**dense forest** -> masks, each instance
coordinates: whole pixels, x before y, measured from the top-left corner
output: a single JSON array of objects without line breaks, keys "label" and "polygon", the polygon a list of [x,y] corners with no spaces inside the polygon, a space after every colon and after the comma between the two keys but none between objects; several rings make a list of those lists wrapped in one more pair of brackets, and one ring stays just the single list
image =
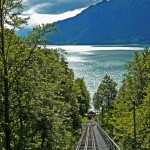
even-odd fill
[{"label": "dense forest", "polygon": [[[88,110],[90,106],[90,96],[85,84],[84,79],[79,78],[75,79],[73,70],[69,69],[65,50],[59,49],[48,49],[44,46],[48,42],[43,38],[58,31],[57,30],[54,24],[39,25],[29,32],[27,36],[23,38],[15,34],[17,30],[23,30],[22,25],[27,23],[29,18],[21,18],[21,12],[23,11],[22,0],[0,0],[0,87],[0,150],[73,150],[79,136],[81,125],[81,119]],[[127,74],[125,74],[120,89],[117,89],[117,85],[109,75],[106,75],[100,84],[97,91],[94,95],[93,100],[94,108],[100,112],[95,118],[105,130],[115,141],[119,145],[122,150],[150,150],[150,50],[147,46],[142,52],[136,52],[133,60],[126,64]]]},{"label": "dense forest", "polygon": [[97,118],[101,125],[107,132],[118,144],[122,150],[136,150],[134,149],[143,150],[150,150],[150,50],[147,46],[142,52],[135,52],[135,56],[134,56],[133,60],[126,64],[127,73],[124,77],[123,82],[122,80],[122,85],[117,92],[116,86],[117,84],[113,81],[109,75],[106,75],[103,80],[100,84],[97,91],[94,95],[93,101],[96,109],[100,112]]},{"label": "dense forest", "polygon": [[81,118],[87,111],[89,107],[90,97],[85,85],[84,80],[79,78],[75,80],[73,71],[68,68],[68,64],[65,55],[65,51],[61,49],[48,49],[45,47],[46,41],[43,37],[56,31],[55,25],[53,24],[40,25],[36,27],[29,33],[27,37],[23,38],[16,35],[14,31],[22,29],[22,25],[27,22],[29,18],[21,18],[20,14],[22,13],[23,7],[20,0],[0,0],[0,87],[0,150],[26,150],[69,150],[74,149],[75,143],[77,141],[78,133],[81,127]]}]

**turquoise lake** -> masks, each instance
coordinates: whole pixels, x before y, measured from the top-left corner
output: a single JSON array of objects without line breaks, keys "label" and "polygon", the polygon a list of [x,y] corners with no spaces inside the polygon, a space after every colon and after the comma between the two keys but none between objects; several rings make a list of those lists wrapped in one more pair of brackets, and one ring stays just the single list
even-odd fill
[{"label": "turquoise lake", "polygon": [[65,49],[68,54],[66,56],[69,63],[69,68],[73,69],[74,73],[75,73],[75,77],[84,78],[86,84],[92,98],[94,93],[95,93],[100,83],[106,74],[110,75],[113,80],[118,84],[118,88],[122,85],[123,76],[127,71],[125,68],[125,64],[130,61],[131,61],[134,56],[134,52],[137,51],[141,51],[143,48],[139,46],[87,46],[71,46],[67,45],[69,46],[47,46],[50,48],[60,48]]}]

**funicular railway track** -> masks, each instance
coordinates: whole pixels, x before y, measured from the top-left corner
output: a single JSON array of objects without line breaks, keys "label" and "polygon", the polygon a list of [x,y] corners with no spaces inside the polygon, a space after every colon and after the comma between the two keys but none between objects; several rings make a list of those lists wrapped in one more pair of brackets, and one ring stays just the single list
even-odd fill
[{"label": "funicular railway track", "polygon": [[82,125],[82,134],[76,146],[75,145],[75,150],[120,150],[120,149],[117,145],[101,127],[99,123],[97,122],[95,122],[91,120],[92,118],[95,114],[93,111],[90,111],[87,115],[87,116],[89,120],[83,124]]},{"label": "funicular railway track", "polygon": [[82,125],[82,134],[79,141],[78,142],[75,148],[75,150],[120,150],[120,149],[116,144],[106,133],[99,125],[99,124],[91,120],[88,120],[87,122]]},{"label": "funicular railway track", "polygon": [[83,132],[78,145],[76,148],[76,150],[99,150],[98,147],[95,135],[94,129],[95,123],[92,121],[90,120],[84,124],[83,127]]}]

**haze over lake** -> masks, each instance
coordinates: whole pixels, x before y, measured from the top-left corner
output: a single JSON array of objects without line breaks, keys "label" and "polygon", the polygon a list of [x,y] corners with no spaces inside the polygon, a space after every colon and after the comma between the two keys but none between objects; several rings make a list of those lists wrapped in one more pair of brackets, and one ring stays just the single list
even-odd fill
[{"label": "haze over lake", "polygon": [[118,89],[121,85],[121,81],[122,83],[123,76],[126,72],[125,66],[124,65],[132,59],[134,55],[134,52],[138,50],[138,51],[143,49],[142,47],[138,46],[89,46],[91,45],[81,46],[77,45],[77,46],[72,45],[62,46],[56,46],[58,45],[51,46],[51,45],[47,47],[50,48],[60,48],[65,49],[68,54],[66,56],[69,63],[69,68],[73,69],[74,73],[75,73],[75,77],[84,78],[85,81],[88,89],[91,95],[92,98],[94,96],[93,95],[96,91],[100,83],[106,74],[110,75],[113,79],[118,85]]}]

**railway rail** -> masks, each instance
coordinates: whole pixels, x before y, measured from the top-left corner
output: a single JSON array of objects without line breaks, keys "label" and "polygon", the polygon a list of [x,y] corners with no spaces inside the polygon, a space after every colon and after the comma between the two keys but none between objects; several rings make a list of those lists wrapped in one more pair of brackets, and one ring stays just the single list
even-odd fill
[{"label": "railway rail", "polygon": [[84,123],[82,127],[83,129],[82,135],[77,146],[76,145],[76,150],[99,150],[98,147],[96,139],[94,130],[94,126],[97,125],[92,121],[91,120],[87,121],[85,124]]},{"label": "railway rail", "polygon": [[88,120],[87,122],[82,125],[82,134],[77,145],[76,144],[75,150],[120,150],[119,148],[114,142],[97,123],[91,120]]}]

